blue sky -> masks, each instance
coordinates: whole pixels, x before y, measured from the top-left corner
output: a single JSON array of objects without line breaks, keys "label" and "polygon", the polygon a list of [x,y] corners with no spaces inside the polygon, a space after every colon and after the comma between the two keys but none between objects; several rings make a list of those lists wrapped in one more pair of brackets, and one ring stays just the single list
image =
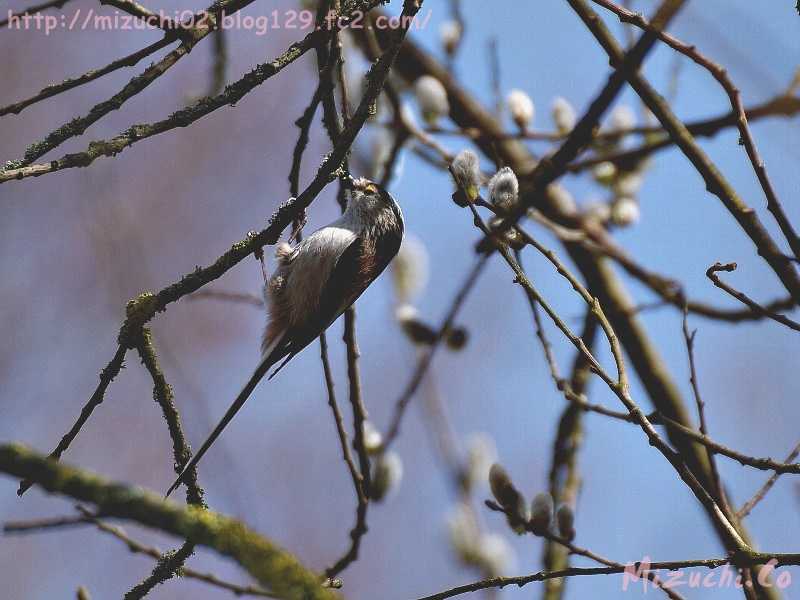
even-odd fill
[{"label": "blue sky", "polygon": [[[137,145],[114,159],[102,159],[92,166],[0,187],[0,269],[6,282],[0,322],[7,333],[7,349],[0,356],[3,390],[0,435],[48,451],[69,425],[96,382],[96,373],[111,356],[125,300],[144,289],[157,289],[213,259],[252,228],[257,230],[287,193],[286,175],[296,131],[291,122],[301,113],[314,86],[311,55],[240,102],[182,130]],[[311,346],[252,400],[199,470],[212,507],[235,514],[321,569],[342,552],[353,517],[354,501],[328,412],[316,347]],[[554,425],[565,402],[553,387],[532,329],[529,308],[506,265],[494,258],[459,317],[472,334],[464,352],[437,354],[432,372],[459,437],[487,431],[495,440],[501,461],[527,496],[545,489]],[[577,543],[617,560],[705,558],[724,554],[696,501],[637,428],[588,415],[581,461],[583,485],[577,508]],[[371,509],[361,560],[345,573],[347,598],[404,600],[473,580],[475,573],[458,566],[447,544],[445,517],[454,502],[415,399],[398,444],[406,476],[393,498]],[[609,70],[605,56],[564,1],[465,3],[469,31],[455,68],[465,87],[487,104],[492,103],[485,44],[498,39],[503,92],[515,87],[529,92],[537,107],[536,127],[550,128],[549,106],[555,96],[564,96],[582,110],[605,83]],[[642,221],[617,238],[643,265],[683,281],[691,297],[734,307],[703,275],[714,261],[740,263],[728,280],[760,301],[781,296],[781,286],[754,253],[748,240],[678,151],[669,149],[654,159],[641,193]],[[693,317],[700,380],[713,437],[753,455],[783,457],[797,441],[797,356],[791,332],[773,323],[727,326]],[[182,301],[154,320],[152,328],[190,438],[196,447],[255,365],[263,316],[250,307]],[[800,56],[795,3],[708,0],[690,3],[669,29],[726,66],[748,106],[772,98],[789,83]],[[148,573],[153,563],[88,529],[2,539],[0,572],[18,598],[52,598],[85,583],[98,598],[117,596]],[[171,482],[169,441],[138,360],[130,355],[126,369],[66,458],[110,476],[161,490]],[[471,263],[476,235],[470,216],[450,202],[450,180],[408,153],[392,191],[403,206],[408,230],[423,241],[430,256],[430,283],[415,304],[430,321],[440,320]],[[2,32],[0,48],[8,57],[1,105],[26,96],[51,81],[82,71],[143,45],[144,37],[96,32],[58,32],[47,39],[23,32]],[[375,424],[384,428],[413,365],[413,352],[390,317],[393,303],[389,277],[382,277],[357,304],[365,399]],[[160,119],[204,88],[208,51],[198,48],[158,84],[63,148],[71,152],[136,122]],[[29,143],[118,90],[132,73],[126,71],[0,122],[0,159],[17,158]],[[758,121],[752,129],[778,193],[795,223],[800,131],[796,119]],[[786,476],[746,521],[761,550],[794,551],[800,515],[794,482]],[[741,195],[776,233],[761,191],[733,130],[700,142]],[[725,96],[707,72],[683,61],[674,109],[686,120],[717,115],[730,109]],[[643,322],[689,402],[688,366],[677,311],[662,309],[643,314]],[[279,30],[272,36],[238,35],[232,45],[229,80],[279,52],[299,33]],[[538,288],[578,328],[583,307],[567,284],[543,260],[526,251],[526,263]],[[20,502],[12,480],[1,479],[0,519],[68,513],[71,504],[33,491]],[[482,511],[487,528],[507,536],[517,555],[516,574],[539,570],[540,540],[512,536],[497,515]],[[721,458],[720,467],[737,505],[750,496],[767,476]],[[591,577],[569,581],[567,598],[620,598],[620,577]],[[248,259],[215,285],[220,289],[258,292],[261,271]],[[645,73],[658,90],[666,91],[675,54],[659,47],[646,62]],[[225,595],[192,582],[170,582],[152,593],[153,598],[213,598]],[[413,38],[439,56],[438,27],[448,16],[443,3],[426,2],[431,24]],[[347,395],[339,322],[329,334],[339,396]],[[327,149],[321,132],[314,134],[302,175],[307,182]],[[311,227],[329,221],[337,209],[326,192],[312,207]],[[580,202],[599,193],[587,178],[569,177],[563,181]],[[195,563],[236,579],[238,569],[202,551]],[[563,370],[574,352],[548,323]],[[590,400],[617,408],[614,396],[595,381]],[[539,595],[535,585],[501,592],[503,600]],[[131,531],[167,549],[175,541],[131,527]],[[653,296],[621,274],[638,302]],[[713,591],[713,598],[741,597],[735,590]],[[637,380],[633,396],[650,409]],[[640,0],[635,7],[647,13],[656,2]],[[558,243],[535,227],[530,229],[555,248]],[[442,143],[456,152],[463,144],[448,137]],[[635,106],[635,97],[627,90],[620,101]],[[607,20],[615,34],[623,35],[618,21]],[[246,13],[267,11],[256,3]]]}]

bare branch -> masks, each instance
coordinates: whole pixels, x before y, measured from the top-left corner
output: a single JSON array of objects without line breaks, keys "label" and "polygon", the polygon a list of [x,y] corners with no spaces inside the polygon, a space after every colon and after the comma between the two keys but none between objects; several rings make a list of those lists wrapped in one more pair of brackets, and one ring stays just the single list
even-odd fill
[{"label": "bare branch", "polygon": [[722,86],[729,98],[732,109],[737,117],[736,123],[746,152],[767,199],[767,207],[773,215],[796,257],[800,259],[800,238],[785,213],[767,173],[766,168],[757,148],[748,124],[746,113],[739,89],[733,83],[729,77],[726,70],[692,46],[685,43],[653,26],[640,14],[634,13],[607,0],[591,0],[615,13],[622,22],[629,23],[655,34],[665,43],[707,70]]},{"label": "bare branch", "polygon": [[722,271],[727,272],[731,272],[737,270],[737,263],[732,263],[722,264],[718,262],[707,269],[706,275],[716,286],[746,305],[752,310],[759,313],[784,325],[795,331],[800,331],[800,324],[781,314],[776,313],[758,304],[743,293],[736,290],[721,280],[717,274]]}]

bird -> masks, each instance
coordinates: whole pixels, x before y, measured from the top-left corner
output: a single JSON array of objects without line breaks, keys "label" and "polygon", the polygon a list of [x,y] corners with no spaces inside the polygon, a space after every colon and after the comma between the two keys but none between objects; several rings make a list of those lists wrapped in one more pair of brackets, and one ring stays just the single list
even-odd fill
[{"label": "bird", "polygon": [[404,219],[399,205],[384,188],[365,178],[343,179],[349,188],[349,202],[339,218],[316,231],[293,247],[286,242],[276,245],[276,267],[274,273],[264,282],[264,296],[268,317],[262,341],[261,359],[250,378],[224,415],[197,452],[185,466],[167,492],[166,498],[181,484],[240,409],[269,370],[279,362],[283,361],[267,379],[272,378],[295,356],[325,331],[369,286],[383,271],[398,252],[404,235]]}]

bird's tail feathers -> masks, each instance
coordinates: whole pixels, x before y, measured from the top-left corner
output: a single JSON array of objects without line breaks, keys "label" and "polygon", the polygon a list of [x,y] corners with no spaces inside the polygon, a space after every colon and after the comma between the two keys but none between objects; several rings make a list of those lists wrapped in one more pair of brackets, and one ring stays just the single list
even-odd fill
[{"label": "bird's tail feathers", "polygon": [[[197,452],[186,465],[166,493],[165,497],[169,496],[180,484],[184,482],[189,473],[193,470],[206,452],[219,436],[250,396],[257,385],[266,374],[270,368],[289,353],[288,346],[283,336],[275,340],[266,350],[261,361],[250,378],[222,418]],[[280,370],[295,353],[291,353],[276,371]]]},{"label": "bird's tail feathers", "polygon": [[296,352],[290,352],[286,357],[276,369],[268,376],[267,381],[271,380],[278,372],[282,370],[285,365],[298,353]]}]

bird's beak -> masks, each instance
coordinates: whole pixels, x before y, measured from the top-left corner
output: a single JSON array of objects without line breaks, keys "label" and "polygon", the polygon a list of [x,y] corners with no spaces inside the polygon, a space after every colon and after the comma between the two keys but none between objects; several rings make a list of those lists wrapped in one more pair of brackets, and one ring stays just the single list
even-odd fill
[{"label": "bird's beak", "polygon": [[353,189],[363,192],[371,194],[378,193],[378,186],[373,182],[366,178],[361,178],[352,180]]}]

